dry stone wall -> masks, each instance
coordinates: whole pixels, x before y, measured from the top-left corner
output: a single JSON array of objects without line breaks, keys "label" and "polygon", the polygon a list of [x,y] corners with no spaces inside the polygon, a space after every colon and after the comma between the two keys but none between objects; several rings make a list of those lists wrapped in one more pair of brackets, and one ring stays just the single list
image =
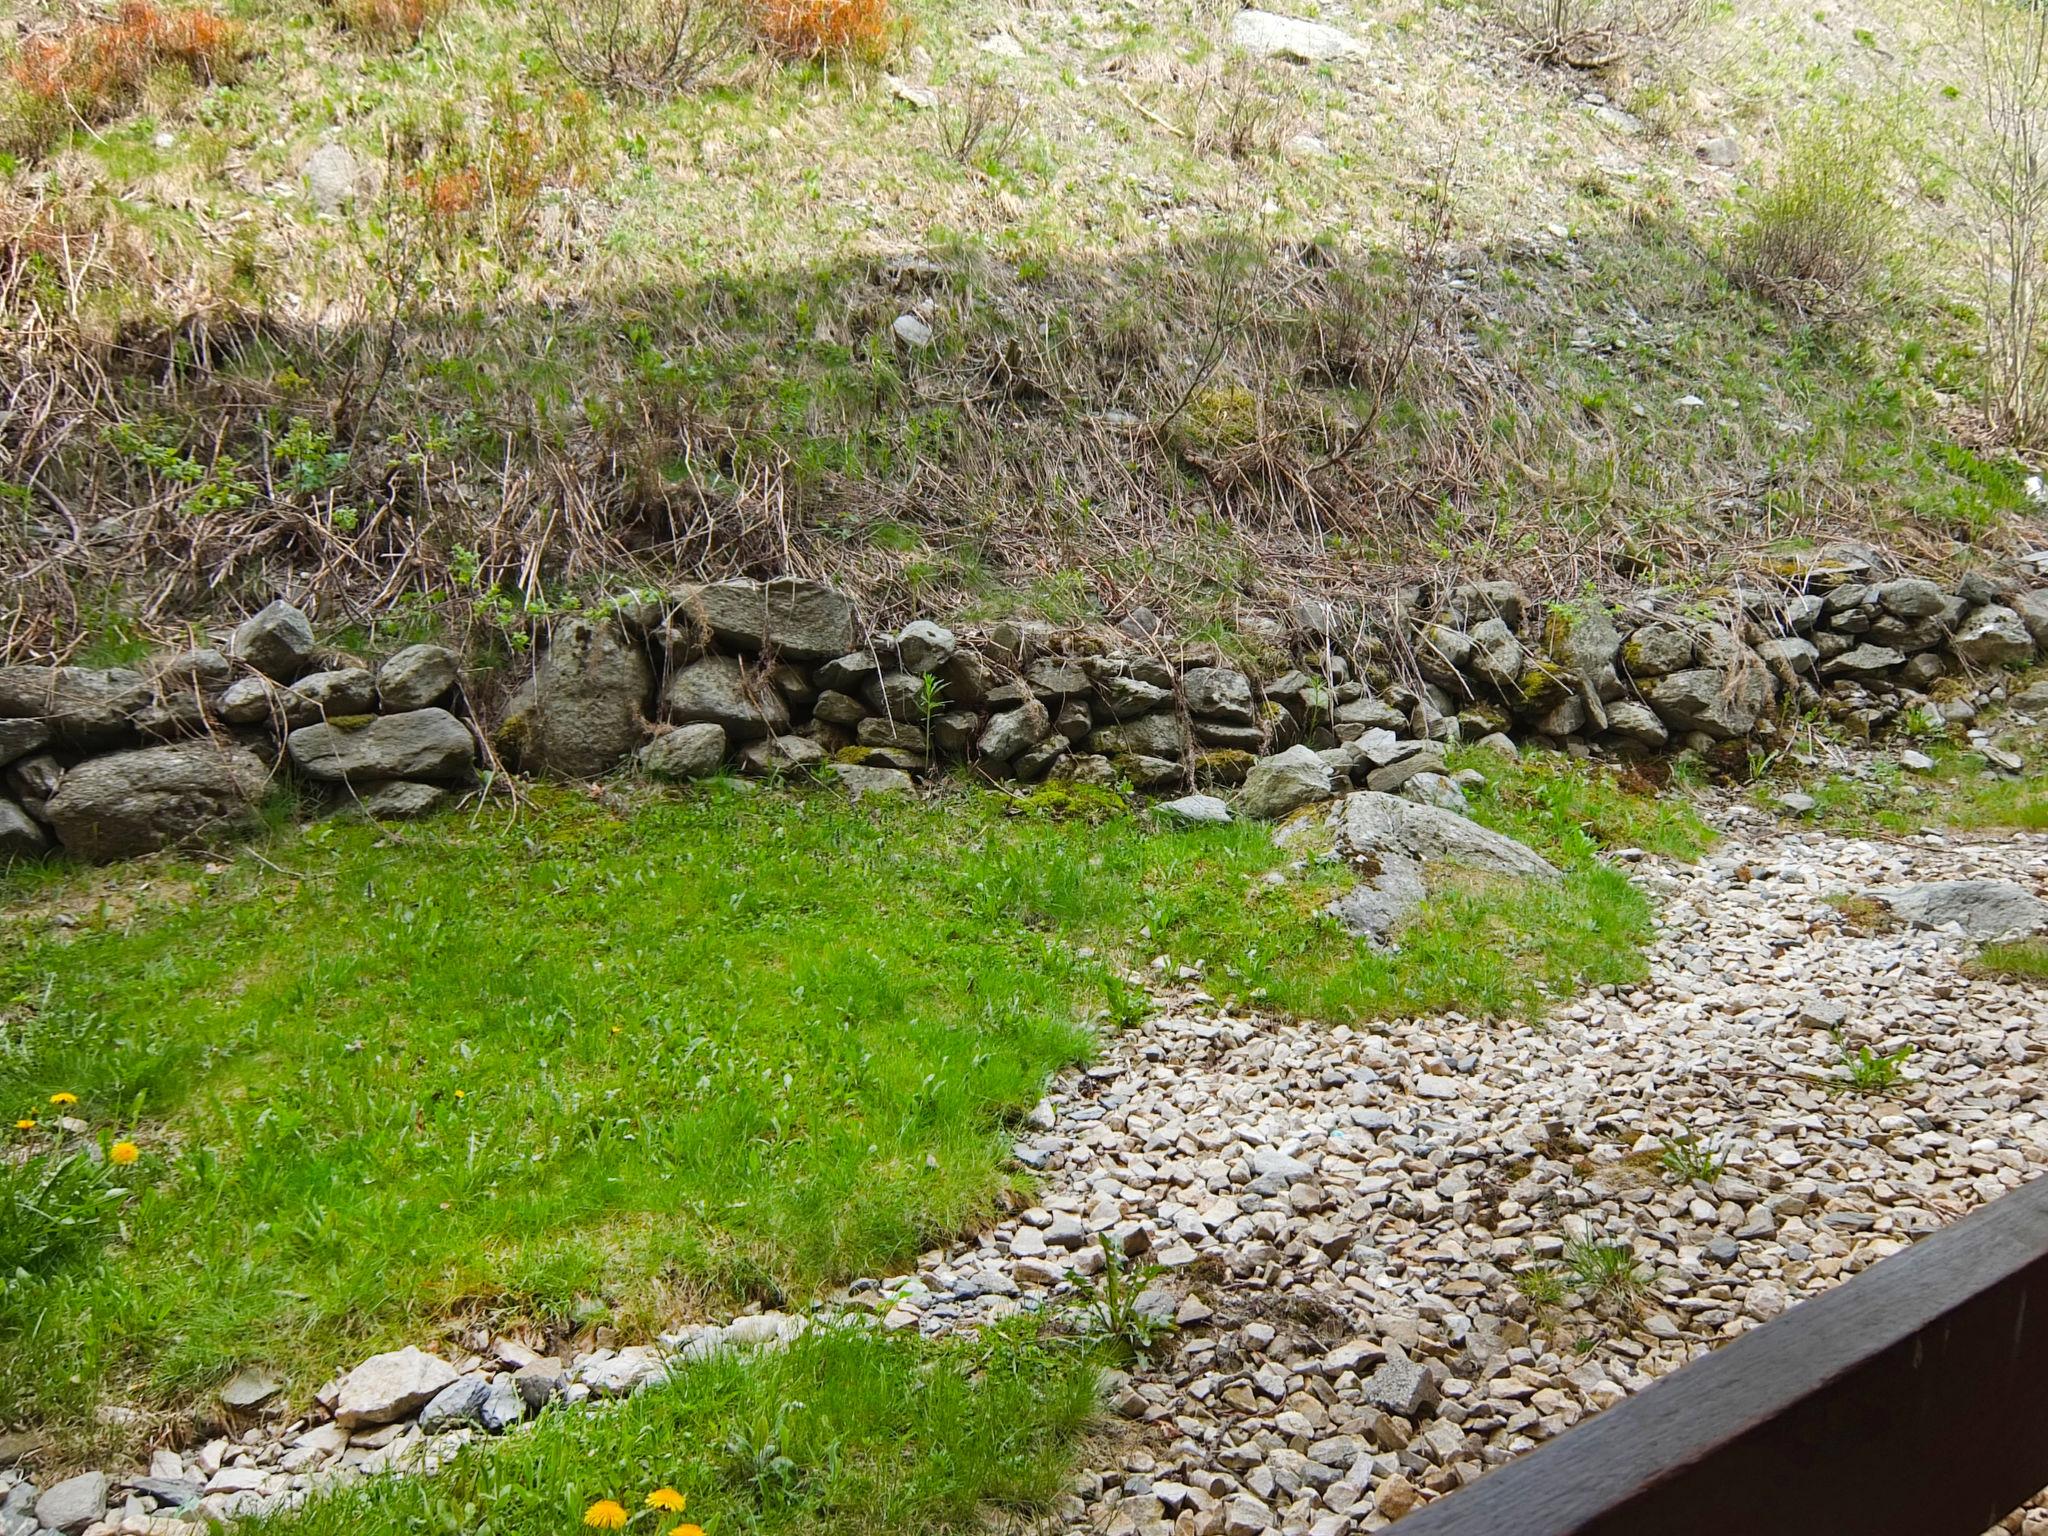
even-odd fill
[{"label": "dry stone wall", "polygon": [[[1210,646],[1174,644],[1147,624],[1122,632],[1073,632],[1019,620],[961,632],[927,619],[871,633],[847,594],[799,579],[716,582],[553,623],[539,638],[537,662],[486,739],[472,715],[456,655],[441,646],[413,645],[375,665],[323,651],[305,614],[281,601],[248,618],[220,645],[157,658],[142,668],[0,668],[0,860],[63,848],[94,860],[232,836],[255,825],[258,800],[279,776],[380,818],[419,815],[471,783],[489,754],[531,775],[579,781],[630,769],[661,779],[818,772],[861,794],[911,791],[918,779],[960,764],[998,780],[1116,785],[1178,795],[1185,815],[1275,817],[1357,787],[1460,809],[1442,749],[1457,741],[1627,756],[1681,748],[1737,752],[1777,736],[1790,715],[1821,712],[1854,734],[1877,735],[1910,710],[1966,730],[1983,705],[2006,698],[2005,672],[2048,651],[2048,555],[1948,584],[1886,572],[1869,552],[1839,549],[1813,558],[1775,587],[1692,608],[1648,597],[1535,604],[1512,582],[1480,581],[1400,591],[1380,616],[1309,602],[1262,640],[1289,662],[1253,675]],[[1996,768],[2020,768],[1987,738],[1977,744]]]}]

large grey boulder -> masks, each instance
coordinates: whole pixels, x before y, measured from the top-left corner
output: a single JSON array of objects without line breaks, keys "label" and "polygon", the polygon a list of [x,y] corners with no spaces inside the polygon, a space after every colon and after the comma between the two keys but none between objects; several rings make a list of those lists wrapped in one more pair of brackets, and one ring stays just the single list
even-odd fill
[{"label": "large grey boulder", "polygon": [[1620,692],[1614,664],[1622,642],[1606,604],[1590,598],[1552,608],[1544,624],[1544,646],[1551,660],[1579,681],[1587,714],[1595,728],[1607,727],[1606,701]]},{"label": "large grey boulder", "polygon": [[905,625],[896,637],[896,648],[900,670],[917,676],[940,672],[957,652],[958,641],[953,632],[929,620],[919,619]]},{"label": "large grey boulder", "polygon": [[323,782],[357,785],[388,780],[451,780],[467,778],[474,765],[474,742],[467,727],[444,709],[431,709],[338,722],[324,722],[293,730],[287,738],[287,752],[294,766],[305,776]]},{"label": "large grey boulder", "polygon": [[1245,674],[1234,669],[1219,667],[1192,667],[1182,674],[1180,685],[1189,714],[1249,724],[1254,720],[1254,702],[1250,682]]},{"label": "large grey boulder", "polygon": [[1253,766],[1235,800],[1239,813],[1258,820],[1277,820],[1302,807],[1330,798],[1333,782],[1331,769],[1312,748],[1297,746],[1259,760]]},{"label": "large grey boulder", "polygon": [[1951,642],[1955,654],[1966,663],[1974,667],[1995,668],[2031,660],[2035,649],[2034,639],[2020,615],[2010,607],[1994,604],[1977,609],[1965,620]]},{"label": "large grey boulder", "polygon": [[44,812],[66,850],[96,862],[130,857],[170,846],[246,834],[261,826],[256,807],[270,779],[263,763],[250,751],[209,737],[91,758],[67,770]]},{"label": "large grey boulder", "polygon": [[1010,762],[1046,737],[1051,732],[1051,720],[1044,704],[1031,698],[1017,708],[992,715],[976,744],[977,755],[984,760],[1000,763]]},{"label": "large grey boulder", "polygon": [[54,739],[54,729],[48,722],[38,719],[0,719],[0,767],[44,748]]},{"label": "large grey boulder", "polygon": [[791,722],[787,705],[779,692],[766,677],[748,669],[735,657],[706,656],[671,676],[664,694],[664,711],[670,719],[680,722],[707,721],[721,726],[733,741],[746,742],[784,733]]},{"label": "large grey boulder", "polygon": [[1495,618],[1481,621],[1470,633],[1471,651],[1466,667],[1472,674],[1499,692],[1509,694],[1517,687],[1526,665],[1527,657],[1524,647],[1502,620]]},{"label": "large grey boulder", "polygon": [[637,758],[640,769],[653,777],[670,780],[696,780],[716,775],[725,761],[728,743],[724,728],[715,722],[699,721],[684,724],[659,734],[640,748]]},{"label": "large grey boulder", "polygon": [[1830,678],[1841,677],[1863,680],[1878,678],[1906,662],[1906,656],[1902,651],[1886,646],[1864,643],[1823,662],[1821,669],[1823,675]]},{"label": "large grey boulder", "polygon": [[355,807],[363,816],[376,821],[418,820],[438,809],[451,798],[448,786],[400,780],[391,780],[366,787],[356,798]]},{"label": "large grey boulder", "polygon": [[1870,595],[1884,610],[1898,617],[1908,619],[1928,618],[1941,614],[1949,601],[1949,597],[1936,582],[1918,578],[1907,578],[1884,583],[1873,588]]},{"label": "large grey boulder", "polygon": [[41,720],[60,742],[85,749],[116,745],[131,737],[134,717],[154,701],[154,692],[140,672],[129,669],[25,666],[0,667],[0,718]]},{"label": "large grey boulder", "polygon": [[10,799],[0,798],[0,868],[14,861],[38,857],[48,849],[48,839],[40,825]]},{"label": "large grey boulder", "polygon": [[1258,10],[1238,10],[1230,20],[1229,44],[1257,56],[1277,58],[1300,63],[1329,62],[1361,53],[1364,46],[1355,37],[1324,24]]},{"label": "large grey boulder", "polygon": [[1651,621],[1636,628],[1621,647],[1620,658],[1623,666],[1633,677],[1646,678],[1681,672],[1692,667],[1696,654],[1696,641],[1692,631],[1679,625],[1661,621]]},{"label": "large grey boulder", "polygon": [[1731,739],[1747,735],[1774,701],[1772,676],[1753,653],[1747,653],[1730,669],[1691,668],[1657,677],[1647,687],[1648,701],[1666,724],[1679,731],[1699,731],[1717,739]]},{"label": "large grey boulder", "polygon": [[652,668],[645,653],[614,623],[577,619],[558,625],[533,676],[512,700],[498,734],[499,745],[525,771],[566,779],[588,779],[611,770],[635,750],[645,737],[645,715],[653,688]]},{"label": "large grey boulder", "polygon": [[2014,597],[2010,605],[2022,620],[2037,648],[2048,650],[2048,587],[2020,593]]},{"label": "large grey boulder", "polygon": [[387,659],[377,671],[376,682],[380,707],[387,712],[400,713],[425,708],[442,702],[455,686],[458,675],[457,657],[448,647],[432,644],[417,644],[401,650]]},{"label": "large grey boulder", "polygon": [[316,644],[310,621],[299,608],[279,599],[242,622],[234,632],[230,645],[230,655],[276,681],[292,681],[312,663]]},{"label": "large grey boulder", "polygon": [[369,715],[376,707],[377,690],[374,674],[365,667],[317,671],[303,676],[277,693],[288,726],[298,726],[324,719],[346,719]]},{"label": "large grey boulder", "polygon": [[1390,942],[1400,927],[1427,898],[1426,870],[1437,864],[1526,879],[1553,881],[1562,877],[1557,869],[1528,846],[1477,824],[1454,811],[1371,790],[1346,795],[1322,818],[1292,823],[1275,834],[1284,844],[1299,840],[1320,828],[1327,832],[1333,852],[1362,871],[1358,885],[1325,908],[1352,935],[1380,943]]},{"label": "large grey boulder", "polygon": [[1958,880],[1921,883],[1878,896],[1900,919],[1922,928],[1958,927],[1969,938],[1983,942],[2048,931],[2048,904],[2017,883],[1997,880]]},{"label": "large grey boulder", "polygon": [[76,1536],[87,1527],[104,1518],[107,1511],[109,1484],[104,1472],[90,1471],[59,1482],[42,1492],[35,1502],[35,1520],[46,1530]]},{"label": "large grey boulder", "polygon": [[1615,736],[1649,747],[1663,746],[1669,740],[1669,730],[1654,710],[1634,700],[1621,700],[1607,706],[1608,728]]},{"label": "large grey boulder", "polygon": [[766,581],[735,580],[708,585],[682,595],[682,606],[699,619],[715,639],[750,654],[771,648],[786,660],[816,663],[853,652],[859,640],[853,607],[847,596],[819,582],[788,578]]},{"label": "large grey boulder", "polygon": [[1184,756],[1187,746],[1180,719],[1174,714],[1162,711],[1102,727],[1092,732],[1088,738],[1089,750],[1098,755],[1132,754],[1174,760]]},{"label": "large grey boulder", "polygon": [[409,1416],[420,1409],[457,1380],[457,1372],[447,1363],[410,1346],[400,1350],[376,1355],[356,1367],[341,1381],[334,1406],[334,1422],[348,1428],[385,1424]]}]

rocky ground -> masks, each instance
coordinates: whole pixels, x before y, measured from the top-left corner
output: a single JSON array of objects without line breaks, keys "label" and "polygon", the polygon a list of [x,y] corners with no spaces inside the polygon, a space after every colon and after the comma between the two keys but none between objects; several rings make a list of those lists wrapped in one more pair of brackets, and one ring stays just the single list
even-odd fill
[{"label": "rocky ground", "polygon": [[[2048,991],[1971,974],[1972,940],[1891,913],[2006,923],[2048,892],[2048,835],[1845,840],[1733,804],[1714,813],[1727,837],[1695,867],[1636,857],[1635,876],[1665,900],[1648,981],[1569,1003],[1541,1028],[1440,1016],[1366,1032],[1236,1014],[1212,1002],[1192,975],[1160,976],[1162,1008],[1052,1090],[1017,1147],[1040,1178],[1038,1202],[964,1247],[928,1255],[913,1276],[857,1283],[846,1301],[891,1329],[957,1330],[1026,1306],[1083,1314],[1112,1278],[1137,1285],[1124,1332],[1158,1336],[1108,1392],[1121,1424],[1057,1514],[1058,1527],[1116,1534],[1371,1531],[1612,1404],[1715,1345],[2027,1180],[2048,1157],[2040,1104]],[[785,1339],[799,1320],[763,1317],[559,1364],[483,1338],[453,1367],[415,1352],[381,1358],[325,1394],[325,1421],[259,1425],[184,1457],[161,1451],[150,1481],[87,1478],[39,1492],[0,1473],[5,1533],[151,1531],[175,1503],[224,1514],[287,1503],[335,1472],[432,1466],[461,1440],[551,1401],[627,1392],[660,1373],[664,1353]],[[1715,1176],[1687,1180],[1664,1156],[1674,1146],[1726,1163]],[[1896,1082],[1849,1083],[1848,1054],[1891,1060]]]},{"label": "rocky ground", "polygon": [[[890,1290],[889,1325],[939,1330],[1069,1285],[1068,1266],[1101,1269],[1096,1232],[1161,1269],[1144,1309],[1182,1326],[1113,1393],[1131,1432],[1083,1479],[1062,1515],[1067,1528],[1150,1533],[1371,1530],[1636,1392],[1657,1377],[2032,1177],[2048,1157],[2040,1100],[2048,992],[1967,974],[1975,945],[1956,933],[1871,925],[1829,901],[1960,879],[2048,889],[2048,838],[2028,834],[1865,843],[1802,831],[1738,806],[1722,812],[1723,849],[1693,868],[1641,859],[1637,876],[1667,899],[1649,981],[1570,1003],[1542,1028],[1434,1017],[1368,1033],[1230,1014],[1185,982],[1156,1017],[1109,1043],[1098,1065],[1056,1087],[1019,1153],[1044,1173],[1039,1205]],[[1911,1051],[1889,1092],[1859,1092],[1844,1084],[1844,1050]],[[1689,1135],[1727,1161],[1713,1182],[1688,1182],[1663,1166],[1662,1149]],[[1627,1244],[1637,1279],[1588,1284],[1592,1244]]]}]

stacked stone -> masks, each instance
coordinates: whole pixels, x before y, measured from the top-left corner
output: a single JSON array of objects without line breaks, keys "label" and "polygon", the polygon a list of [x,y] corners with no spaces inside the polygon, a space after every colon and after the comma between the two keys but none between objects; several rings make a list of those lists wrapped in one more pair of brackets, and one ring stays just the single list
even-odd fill
[{"label": "stacked stone", "polygon": [[[1853,734],[1871,736],[1911,712],[1930,725],[1970,727],[1983,704],[2006,699],[1999,674],[2048,648],[2048,592],[2040,556],[2010,576],[1974,571],[1951,590],[1922,578],[1881,579],[1871,556],[1841,549],[1811,559],[1768,593],[1732,594],[1708,612],[1641,597],[1616,607],[1595,596],[1537,606],[1512,582],[1478,582],[1398,591],[1383,621],[1316,602],[1259,638],[1282,662],[1261,680],[1208,645],[1170,646],[1148,625],[1111,637],[1013,621],[963,635],[927,619],[868,635],[845,593],[802,579],[714,582],[551,625],[538,639],[538,665],[505,709],[495,742],[506,763],[537,776],[587,781],[633,764],[652,778],[688,780],[723,772],[829,774],[856,795],[911,792],[918,777],[961,763],[996,780],[1232,792],[1238,813],[1271,818],[1354,789],[1379,790],[1455,811],[1464,805],[1443,748],[1468,741],[1510,753],[1529,743],[1623,756],[1679,747],[1713,751],[1774,738],[1785,713],[1826,712]],[[253,822],[256,801],[279,768],[378,817],[421,814],[472,775],[477,753],[452,652],[414,645],[376,667],[318,649],[304,614],[278,602],[242,624],[224,650],[194,649],[138,669],[0,668],[0,859],[39,853],[53,840],[87,858],[111,858],[238,832]],[[1980,732],[1971,739],[1995,769],[2018,772],[2021,762]],[[1213,795],[1175,802],[1201,820],[1229,813]]]},{"label": "stacked stone", "polygon": [[241,623],[224,648],[198,648],[152,659],[140,667],[0,667],[0,861],[41,853],[54,842],[82,858],[111,861],[176,844],[224,840],[260,825],[259,805],[284,766],[328,798],[348,798],[380,818],[422,814],[473,775],[477,744],[469,727],[451,708],[459,694],[456,657],[444,647],[418,644],[375,666],[319,647],[303,612],[278,601]]}]

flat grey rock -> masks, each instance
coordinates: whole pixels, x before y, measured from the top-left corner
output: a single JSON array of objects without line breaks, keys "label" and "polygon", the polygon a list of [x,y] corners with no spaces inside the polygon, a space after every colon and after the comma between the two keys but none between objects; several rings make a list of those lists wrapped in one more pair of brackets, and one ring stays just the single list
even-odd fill
[{"label": "flat grey rock", "polygon": [[[134,717],[154,702],[154,691],[139,671],[127,668],[50,667],[25,665],[0,667],[0,719],[41,721],[51,738],[68,746],[103,749],[132,739]],[[38,751],[38,746],[26,746],[24,752]],[[14,729],[26,735],[24,726]]]},{"label": "flat grey rock", "polygon": [[103,1518],[107,1510],[109,1484],[105,1473],[90,1471],[62,1481],[43,1491],[35,1502],[35,1518],[45,1529],[75,1536],[89,1525]]},{"label": "flat grey rock", "polygon": [[1331,26],[1264,11],[1248,9],[1237,11],[1230,22],[1229,41],[1234,46],[1261,57],[1278,58],[1301,63],[1318,63],[1349,57],[1363,52],[1363,46],[1356,38]]},{"label": "flat grey rock", "polygon": [[394,821],[418,819],[438,810],[453,797],[447,785],[393,780],[367,787],[356,800],[356,808],[365,816],[376,821]]},{"label": "flat grey rock", "polygon": [[445,780],[466,778],[473,768],[475,745],[468,728],[443,709],[431,708],[408,713],[337,722],[323,722],[293,730],[287,738],[287,752],[294,766],[307,777],[321,782],[359,784],[395,779]]},{"label": "flat grey rock", "polygon": [[852,602],[838,590],[810,580],[781,579],[763,582],[738,580],[715,583],[682,594],[682,607],[699,620],[716,640],[750,653],[772,649],[782,659],[800,662],[823,662],[853,652],[859,640]]},{"label": "flat grey rock", "polygon": [[1891,892],[1879,893],[1879,898],[1902,920],[1924,928],[1958,927],[1967,937],[1982,942],[2048,931],[2048,904],[2015,882],[1998,880],[1954,880],[1922,883]]},{"label": "flat grey rock", "polygon": [[1204,794],[1192,794],[1158,804],[1154,808],[1154,813],[1164,819],[1193,824],[1228,824],[1232,819],[1228,805],[1220,798]]},{"label": "flat grey rock", "polygon": [[374,1356],[357,1366],[341,1381],[334,1407],[334,1422],[350,1428],[387,1424],[414,1414],[457,1380],[457,1374],[450,1364],[409,1345],[403,1349]]},{"label": "flat grey rock", "polygon": [[1259,760],[1250,771],[1236,799],[1237,810],[1249,818],[1275,821],[1305,806],[1330,798],[1333,782],[1331,770],[1312,748],[1297,746]]},{"label": "flat grey rock", "polygon": [[835,763],[830,766],[830,771],[856,802],[871,796],[888,797],[909,797],[915,794],[915,784],[910,775],[902,770],[853,764]]},{"label": "flat grey rock", "polygon": [[264,764],[245,749],[207,738],[91,758],[67,770],[45,810],[64,847],[85,859],[102,861],[125,858],[171,846],[246,835],[261,825],[255,808],[270,780]]}]

